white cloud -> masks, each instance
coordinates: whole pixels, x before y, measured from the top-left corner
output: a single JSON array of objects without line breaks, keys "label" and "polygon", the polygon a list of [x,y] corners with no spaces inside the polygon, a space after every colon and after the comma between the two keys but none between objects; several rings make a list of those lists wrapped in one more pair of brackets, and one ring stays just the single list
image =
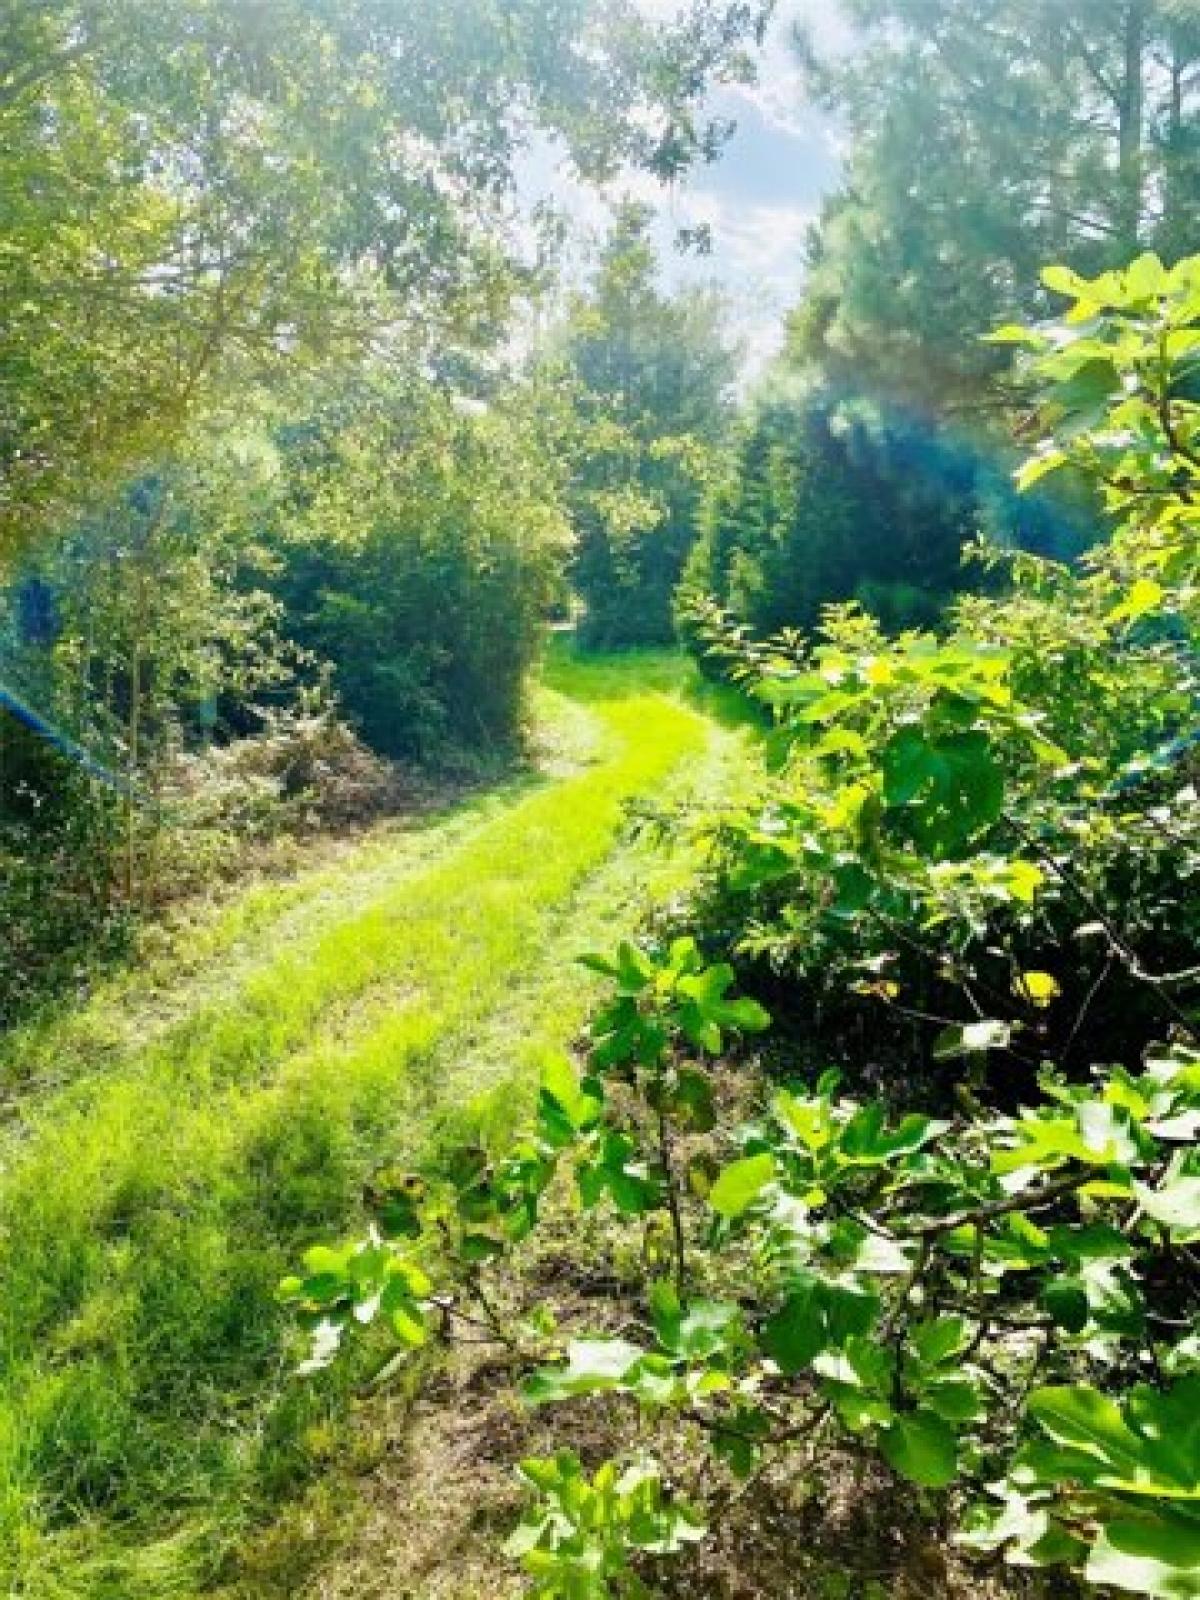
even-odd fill
[{"label": "white cloud", "polygon": [[[712,112],[735,119],[739,127],[721,162],[694,170],[685,184],[667,189],[645,172],[628,173],[602,193],[577,181],[559,149],[548,142],[535,143],[522,164],[520,191],[529,204],[548,197],[570,218],[574,239],[567,263],[567,280],[578,282],[594,259],[594,244],[607,231],[613,202],[627,195],[645,202],[657,213],[656,235],[666,284],[714,283],[725,291],[735,329],[745,349],[748,376],[759,370],[783,339],[783,318],[799,297],[802,282],[805,234],[838,175],[837,128],[806,100],[792,44],[792,26],[800,18],[812,25],[822,48],[842,48],[847,34],[830,0],[787,0],[768,33],[755,85],[727,85],[712,96]],[[709,257],[682,256],[673,248],[677,231],[705,224],[712,230],[713,250]],[[678,13],[685,0],[635,0],[645,14],[665,20]]]},{"label": "white cloud", "polygon": [[804,242],[814,213],[800,206],[764,202],[748,204],[710,192],[684,193],[664,211],[662,233],[673,233],[678,227],[705,224],[711,229],[714,249],[710,258],[664,254],[664,277],[669,284],[715,282],[726,294],[733,331],[742,347],[745,380],[751,380],[782,344],[785,316],[798,299],[802,281]]}]

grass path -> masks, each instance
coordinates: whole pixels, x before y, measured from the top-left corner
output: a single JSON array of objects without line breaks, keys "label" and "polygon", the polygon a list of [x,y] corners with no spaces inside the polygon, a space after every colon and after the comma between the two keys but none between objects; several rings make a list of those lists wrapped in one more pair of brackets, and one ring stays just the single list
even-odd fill
[{"label": "grass path", "polygon": [[622,837],[626,803],[694,787],[711,793],[739,760],[740,740],[683,698],[686,672],[673,657],[641,656],[608,663],[555,662],[546,707],[561,749],[551,769],[409,831],[393,830],[281,888],[255,890],[182,936],[141,981],[118,981],[77,1014],[14,1039],[0,1057],[2,1078],[27,1090],[6,1133],[0,1182],[0,1575],[10,1593],[50,1600],[149,1600],[202,1594],[250,1526],[307,1474],[326,1413],[337,1413],[338,1394],[288,1383],[273,1286],[303,1244],[353,1222],[364,1173],[384,1157],[428,1155],[442,1123],[489,1098],[511,1115],[545,1051],[567,1043],[587,1010],[590,980],[568,957],[624,927],[648,897],[663,897],[686,875],[686,863],[662,861]]}]

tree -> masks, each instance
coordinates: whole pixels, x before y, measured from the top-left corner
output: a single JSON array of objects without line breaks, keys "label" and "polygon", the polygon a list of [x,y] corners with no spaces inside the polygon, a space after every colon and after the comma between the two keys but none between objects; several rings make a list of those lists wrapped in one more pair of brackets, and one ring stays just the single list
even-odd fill
[{"label": "tree", "polygon": [[767,382],[743,423],[727,466],[708,499],[677,602],[686,632],[697,602],[712,597],[760,638],[784,628],[813,629],[827,604],[858,599],[892,628],[931,623],[968,577],[961,559],[962,546],[983,530],[997,540],[1059,557],[1075,555],[1084,539],[1079,522],[1045,497],[1031,496],[1021,505],[992,462],[964,437],[932,427],[922,416],[838,397],[818,386],[798,390],[786,366]]},{"label": "tree", "polygon": [[492,336],[528,267],[507,242],[515,157],[534,128],[564,143],[585,175],[606,177],[630,162],[670,177],[717,150],[720,131],[694,114],[709,78],[748,70],[740,48],[760,27],[754,6],[697,0],[676,23],[650,23],[629,0],[446,0],[433,7],[420,0],[208,0],[198,5],[178,0],[73,0],[57,7],[9,3],[0,33],[0,188],[4,198],[0,293],[6,310],[0,354],[0,560],[33,541],[106,481],[144,462],[220,387],[304,356],[400,338],[429,347]]},{"label": "tree", "polygon": [[845,0],[842,9],[857,30],[856,48],[827,61],[801,41],[812,92],[847,125],[853,142],[844,187],[828,204],[812,240],[805,298],[792,323],[792,350],[801,361],[816,362],[835,382],[909,398],[942,412],[980,403],[980,380],[1000,371],[1000,359],[977,341],[990,326],[1052,308],[1038,287],[1038,262],[1059,258],[1082,270],[1100,270],[1148,245],[1172,259],[1193,244],[1200,224],[1200,20],[1187,0],[886,0]]},{"label": "tree", "polygon": [[265,539],[268,584],[281,603],[286,634],[309,656],[328,665],[339,702],[372,749],[390,756],[429,757],[448,745],[490,750],[512,747],[522,734],[528,674],[542,644],[545,615],[557,591],[569,543],[559,464],[545,448],[535,388],[514,386],[470,406],[410,374],[368,368],[338,390],[310,399],[309,413],[275,430],[280,480]]},{"label": "tree", "polygon": [[581,634],[589,644],[605,647],[664,642],[673,638],[672,597],[694,537],[703,488],[728,417],[735,356],[720,332],[721,304],[711,291],[693,289],[668,298],[656,285],[658,262],[649,234],[650,212],[628,204],[620,210],[589,291],[573,304],[563,342],[564,365],[575,403],[577,423],[571,496],[578,540],[573,579],[586,608]]}]

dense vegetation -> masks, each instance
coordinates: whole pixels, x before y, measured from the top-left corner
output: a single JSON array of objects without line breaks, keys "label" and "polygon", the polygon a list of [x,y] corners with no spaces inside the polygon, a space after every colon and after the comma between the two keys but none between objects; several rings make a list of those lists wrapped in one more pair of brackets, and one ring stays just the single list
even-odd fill
[{"label": "dense vegetation", "polygon": [[812,273],[790,329],[795,352],[851,392],[918,402],[941,418],[958,408],[985,414],[996,407],[995,389],[982,381],[1003,372],[1003,356],[978,337],[1005,322],[1044,315],[1052,309],[1038,274],[1048,260],[1093,273],[1154,247],[1170,260],[1195,245],[1200,144],[1192,100],[1200,24],[1188,0],[883,0],[847,0],[856,48],[826,59],[810,44],[806,62],[813,90],[845,120],[853,140],[846,184],[829,202],[813,248]]},{"label": "dense vegetation", "polygon": [[[838,29],[795,34],[792,83],[835,120],[846,160],[796,265],[797,300],[765,372],[746,378],[729,294],[669,262],[655,184],[681,187],[732,135],[714,91],[753,84],[768,0],[177,0],[18,4],[0,23],[0,1587],[33,1600],[241,1600],[402,1592],[457,1600],[705,1594],[1044,1596],[1093,1592],[1200,1600],[1200,255],[1200,29],[1193,0],[841,0]],[[581,264],[569,218],[526,194],[536,168],[565,173],[597,226]],[[358,1541],[371,1484],[397,1470],[382,1557]],[[411,1571],[397,1531],[431,1509],[452,1528]],[[464,1509],[416,1442],[423,1427],[468,1478]],[[703,258],[710,227],[682,226],[675,245]]]},{"label": "dense vegetation", "polygon": [[[1114,532],[1079,574],[1025,557],[1005,598],[964,600],[945,635],[886,634],[860,611],[834,609],[817,641],[750,643],[713,615],[707,630],[739,681],[776,712],[771,781],[712,822],[714,898],[698,930],[721,956],[771,961],[811,1037],[860,1024],[828,1047],[845,1068],[797,1078],[794,1063],[714,1069],[732,1038],[770,1025],[757,1000],[731,997],[735,967],[706,957],[693,936],[587,959],[612,982],[612,999],[593,1018],[587,1067],[556,1061],[544,1073],[535,1135],[500,1156],[474,1144],[455,1152],[432,1191],[404,1179],[385,1196],[370,1239],[341,1249],[315,1248],[282,1290],[315,1324],[313,1366],[331,1361],[348,1327],[381,1321],[404,1348],[481,1323],[531,1368],[521,1392],[535,1406],[622,1395],[641,1451],[588,1477],[571,1450],[522,1464],[534,1503],[509,1545],[543,1596],[643,1593],[641,1557],[677,1553],[704,1536],[703,1488],[719,1509],[723,1492],[700,1467],[682,1493],[646,1450],[647,1427],[698,1436],[732,1479],[755,1480],[768,1454],[844,1431],[921,1489],[951,1492],[966,1544],[1028,1564],[1076,1567],[1095,1585],[1169,1600],[1200,1593],[1200,1351],[1197,1346],[1200,1173],[1195,880],[1200,868],[1194,764],[1200,407],[1176,396],[1200,349],[1200,257],[1168,270],[1150,254],[1091,281],[1058,267],[1045,277],[1073,302],[1056,336],[1010,327],[1000,337],[1028,345],[1048,434],[1022,473],[1026,483],[1071,464],[1101,487]],[[570,1166],[580,1205],[643,1221],[650,1283],[612,1278],[610,1319],[560,1328],[519,1303],[502,1322],[495,1299],[562,1166]],[[882,1094],[864,1070],[863,1052],[886,1052]],[[428,1229],[455,1246],[449,1257],[421,1249]]]},{"label": "dense vegetation", "polygon": [[888,625],[934,621],[963,579],[961,553],[977,527],[977,465],[966,446],[940,441],[915,421],[904,427],[812,394],[790,397],[768,395],[745,424],[734,451],[726,480],[710,496],[678,599],[683,627],[688,628],[688,608],[696,599],[714,599],[761,637],[786,627],[813,628],[824,606],[836,599],[860,599]]},{"label": "dense vegetation", "polygon": [[[100,19],[90,6],[16,9],[0,43],[0,124],[6,197],[0,399],[3,701],[0,716],[0,1018],[17,1018],[47,995],[84,985],[101,949],[126,949],[139,916],[215,875],[235,875],[267,843],[385,810],[408,784],[376,758],[485,767],[518,751],[547,614],[563,607],[572,515],[584,516],[567,467],[584,460],[578,435],[604,422],[569,390],[563,370],[529,378],[511,349],[514,327],[553,286],[553,217],[515,238],[509,220],[520,156],[533,139],[553,140],[583,179],[636,170],[670,179],[719,150],[723,134],[695,109],[708,83],[748,72],[741,48],[759,28],[756,8],[702,1],[672,23],[648,22],[626,1],[521,5],[296,5],[257,9],[249,26],[241,4],[155,6],[123,0]],[[716,368],[686,416],[658,426],[652,521],[664,494],[673,507],[657,601],[626,640],[663,641],[697,487],[686,427],[716,428],[722,356],[716,343],[671,385],[676,407],[706,359]],[[636,312],[654,328],[659,358],[701,309],[656,298],[644,255]],[[632,401],[621,435],[633,439],[642,401]]]},{"label": "dense vegetation", "polygon": [[1018,458],[1008,425],[1021,400],[1007,382],[1005,354],[982,337],[1004,322],[1052,314],[1039,271],[1051,259],[1088,272],[1122,263],[1149,245],[1171,259],[1196,241],[1200,145],[1191,99],[1200,41],[1194,7],[1164,3],[899,0],[880,5],[845,5],[854,45],[828,57],[806,42],[801,57],[814,96],[838,115],[853,139],[844,184],[829,200],[810,242],[805,294],[789,321],[787,348],[767,390],[744,424],[732,470],[710,508],[693,579],[756,632],[814,625],[825,601],[861,599],[890,626],[926,625],[964,581],[958,554],[977,530],[995,541],[1064,559],[1084,548],[1099,527],[1095,504],[1075,483],[1014,503],[1007,479]]},{"label": "dense vegetation", "polygon": [[756,7],[698,2],[670,25],[649,23],[626,0],[510,0],[502,10],[475,0],[440,6],[291,0],[252,9],[228,0],[202,6],[117,0],[100,14],[88,3],[8,8],[0,50],[0,92],[6,201],[3,295],[16,314],[6,320],[4,355],[4,535],[0,550],[28,545],[60,522],[62,509],[158,450],[204,405],[227,398],[239,409],[249,381],[293,370],[298,359],[381,347],[390,356],[441,361],[496,334],[530,264],[511,248],[504,224],[516,156],[534,130],[561,139],[584,174],[607,177],[628,161],[671,178],[717,146],[718,134],[694,109],[709,76],[745,71],[737,49],[756,29]]},{"label": "dense vegetation", "polygon": [[720,335],[721,304],[713,293],[701,291],[666,299],[656,287],[657,260],[648,236],[650,213],[627,205],[620,213],[601,258],[591,292],[575,302],[564,331],[563,359],[574,390],[575,448],[569,502],[577,538],[572,579],[582,606],[580,637],[596,649],[670,642],[674,636],[672,605],[695,534],[701,499],[727,428],[734,355]]}]

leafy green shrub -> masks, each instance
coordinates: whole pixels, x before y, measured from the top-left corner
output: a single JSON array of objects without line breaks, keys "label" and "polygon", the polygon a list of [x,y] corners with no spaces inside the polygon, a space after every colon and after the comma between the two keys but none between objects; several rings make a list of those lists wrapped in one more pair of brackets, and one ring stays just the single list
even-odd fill
[{"label": "leafy green shrub", "polygon": [[130,930],[127,914],[113,896],[114,863],[123,835],[119,800],[9,715],[0,710],[0,1030],[9,1025],[46,995],[78,989],[97,962],[125,951]]},{"label": "leafy green shrub", "polygon": [[611,1463],[604,1463],[590,1482],[573,1452],[561,1451],[551,1458],[523,1460],[519,1471],[524,1483],[540,1497],[507,1543],[506,1553],[519,1559],[535,1581],[531,1592],[548,1600],[567,1594],[586,1600],[600,1600],[616,1586],[619,1593],[635,1596],[648,1594],[630,1570],[630,1556],[638,1554],[673,1554],[704,1536],[704,1528],[684,1506],[670,1500],[656,1464],[638,1461],[621,1472]]},{"label": "leafy green shrub", "polygon": [[[775,778],[758,806],[735,809],[714,835],[739,947],[770,951],[800,974],[824,964],[885,1015],[936,1027],[936,1055],[969,1069],[955,1108],[899,1112],[883,1097],[842,1092],[837,1072],[806,1084],[714,1064],[734,1037],[766,1027],[762,1006],[732,995],[733,967],[707,961],[693,938],[589,960],[612,987],[592,1024],[588,1070],[549,1066],[532,1135],[501,1158],[467,1146],[432,1184],[401,1177],[378,1196],[378,1222],[367,1242],[313,1254],[282,1292],[313,1324],[315,1362],[331,1360],[348,1329],[385,1318],[402,1346],[480,1326],[526,1364],[525,1400],[554,1406],[601,1394],[677,1442],[738,1481],[802,1441],[850,1440],[956,1513],[961,1543],[1027,1565],[1065,1566],[1099,1587],[1169,1600],[1200,1596],[1200,1031],[1194,999],[1200,968],[1161,966],[1163,951],[1191,939],[1195,906],[1166,888],[1168,870],[1196,871],[1195,798],[1177,764],[1193,734],[1200,409],[1175,390],[1200,346],[1200,259],[1168,271],[1149,257],[1093,282],[1049,274],[1075,300],[1066,326],[1030,339],[1056,437],[1025,476],[1070,462],[1102,482],[1117,530],[1083,575],[1022,566],[1012,599],[968,601],[948,636],[890,639],[855,612],[832,618],[823,643],[756,646],[716,626],[740,677],[780,713]],[[686,1542],[700,1518],[668,1511],[651,1477],[645,1506],[614,1505],[615,1467],[587,1482],[570,1457],[526,1474],[539,1498],[514,1546],[546,1595],[639,1593],[641,1552]],[[637,1309],[562,1336],[541,1304],[504,1319],[495,1297],[557,1177],[571,1175],[581,1208],[605,1207],[643,1235],[643,1257],[657,1269]],[[1099,986],[1060,945],[1064,922],[1139,997],[1114,1049],[1071,1055]],[[937,1019],[905,987],[922,981],[957,999],[958,1011]],[[983,1063],[1032,1056],[1018,1086]],[[1047,1032],[1045,1013],[1066,1004],[1067,1032]]]},{"label": "leafy green shrub", "polygon": [[698,598],[715,598],[736,620],[762,636],[786,627],[812,627],[826,602],[869,597],[882,602],[900,624],[931,623],[961,583],[960,551],[976,530],[975,463],[969,452],[939,443],[915,424],[886,423],[869,409],[814,392],[797,398],[769,395],[746,423],[727,473],[710,494],[701,519],[702,535],[691,554],[677,604],[687,634],[690,608]]},{"label": "leafy green shrub", "polygon": [[[774,711],[771,782],[717,819],[712,922],[735,932],[739,948],[785,973],[827,1017],[862,1012],[862,992],[893,1011],[876,1017],[885,1033],[906,1022],[928,1061],[942,1030],[984,1016],[1005,1021],[995,1038],[1023,1085],[1040,1056],[1066,1052],[1079,1062],[1099,1039],[1131,1060],[1155,1029],[1180,1021],[1174,972],[1188,969],[1196,937],[1200,834],[1194,783],[1197,697],[1196,501],[1198,408],[1175,393],[1198,348],[1195,260],[1169,274],[1149,261],[1090,285],[1072,278],[1078,301],[1069,321],[1050,334],[1005,333],[1032,343],[1031,377],[1045,387],[1046,440],[1020,475],[1026,485],[1067,464],[1102,489],[1117,530],[1077,571],[1029,555],[1006,558],[1014,586],[1004,598],[964,597],[943,633],[890,636],[856,608],[829,609],[814,641],[796,635],[757,645],[712,607],[697,622],[713,650],[751,695]],[[1023,973],[1050,973],[1054,992],[1031,999]]]},{"label": "leafy green shrub", "polygon": [[[629,945],[597,965],[611,976],[614,997],[593,1022],[590,1072],[581,1078],[564,1062],[546,1070],[534,1137],[499,1161],[467,1146],[450,1158],[439,1185],[401,1176],[378,1199],[378,1225],[368,1243],[309,1252],[304,1273],[282,1287],[314,1326],[312,1366],[331,1360],[348,1328],[382,1319],[403,1347],[479,1325],[527,1359],[562,1345],[539,1306],[507,1325],[494,1311],[499,1283],[513,1281],[508,1252],[535,1227],[549,1184],[567,1157],[582,1207],[606,1206],[666,1244],[645,1298],[646,1338],[580,1333],[521,1385],[529,1404],[551,1406],[594,1395],[622,1396],[653,1423],[697,1432],[733,1479],[750,1477],[770,1453],[840,1433],[879,1453],[899,1476],[928,1491],[955,1487],[968,1546],[1004,1550],[1025,1563],[1072,1563],[1100,1584],[1179,1599],[1200,1589],[1200,1429],[1200,1351],[1193,1333],[1197,1288],[1175,1265],[1200,1235],[1200,1051],[1165,1046],[1137,1073],[1105,1068],[1084,1088],[1045,1077],[1043,1103],[1010,1116],[985,1111],[948,1121],[840,1096],[835,1074],[813,1088],[772,1089],[748,1075],[749,1098],[767,1094],[758,1116],[707,1141],[717,1122],[710,1061],[734,1033],[766,1024],[760,1006],[728,997],[732,971],[704,965],[687,939],[658,955]],[[658,1495],[638,1515],[601,1497],[620,1493],[614,1467],[590,1486],[562,1459],[525,1475],[541,1496],[512,1547],[549,1594],[619,1594],[622,1565],[640,1550],[667,1549],[701,1533],[697,1515],[673,1510],[664,1534]],[[452,1247],[432,1274],[414,1261],[427,1233]],[[594,1587],[570,1587],[583,1570]]]},{"label": "leafy green shrub", "polygon": [[269,546],[278,568],[267,578],[283,605],[287,636],[318,660],[329,663],[338,700],[370,748],[387,756],[427,756],[448,745],[487,749],[511,747],[520,737],[529,672],[543,641],[545,612],[557,589],[568,540],[555,465],[542,454],[531,414],[516,402],[467,411],[426,385],[407,391],[386,384],[336,399],[280,453],[283,483]]},{"label": "leafy green shrub", "polygon": [[1094,536],[1094,525],[1081,506],[1042,493],[1021,499],[979,442],[911,415],[814,386],[793,393],[776,378],[746,419],[726,470],[709,494],[700,519],[701,529],[675,600],[682,635],[704,655],[704,616],[714,601],[753,636],[766,637],[788,628],[814,629],[826,605],[857,601],[889,630],[934,626],[970,581],[962,560],[963,548],[985,529],[998,544],[1071,558]]}]

